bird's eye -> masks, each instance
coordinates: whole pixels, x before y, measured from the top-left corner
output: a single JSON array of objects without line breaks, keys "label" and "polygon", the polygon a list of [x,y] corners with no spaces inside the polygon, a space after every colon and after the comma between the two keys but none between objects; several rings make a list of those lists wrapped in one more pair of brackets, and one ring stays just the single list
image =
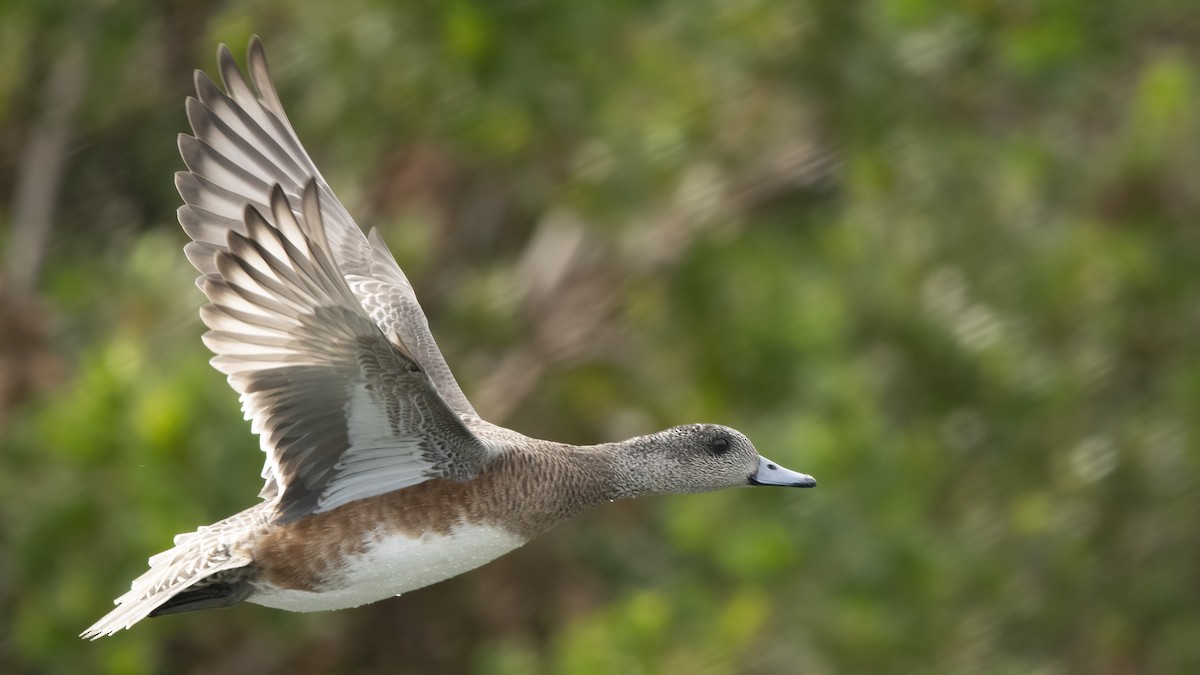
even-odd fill
[{"label": "bird's eye", "polygon": [[713,439],[710,443],[710,447],[715,454],[722,454],[728,451],[730,447],[729,439],[723,436],[721,436]]}]

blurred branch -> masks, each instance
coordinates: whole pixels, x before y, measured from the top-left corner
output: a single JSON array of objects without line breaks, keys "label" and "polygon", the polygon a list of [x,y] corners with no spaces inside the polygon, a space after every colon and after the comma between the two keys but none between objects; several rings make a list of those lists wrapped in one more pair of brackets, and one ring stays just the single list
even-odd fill
[{"label": "blurred branch", "polygon": [[553,365],[593,359],[611,349],[620,339],[618,303],[622,281],[637,276],[657,276],[674,267],[697,238],[718,222],[735,219],[783,195],[828,180],[837,164],[834,154],[798,139],[735,176],[711,176],[702,182],[698,201],[711,203],[711,208],[696,208],[693,199],[680,199],[629,235],[622,255],[589,236],[587,227],[578,214],[553,212],[542,220],[518,264],[518,290],[532,339],[506,356],[474,393],[478,407],[499,423],[507,420],[536,388],[541,377]]},{"label": "blurred branch", "polygon": [[614,324],[621,265],[601,243],[588,236],[586,225],[573,213],[555,212],[543,218],[524,251],[517,267],[520,305],[530,327],[530,340],[507,355],[480,385],[476,394],[480,409],[486,410],[492,419],[507,420],[534,390],[550,366],[593,358],[615,342],[617,335]]},{"label": "blurred branch", "polygon": [[804,140],[794,140],[790,142],[781,142],[774,152],[765,157],[760,164],[752,167],[742,176],[731,182],[728,201],[732,211],[739,213],[749,212],[786,194],[830,181],[838,166],[838,155],[833,151]]},{"label": "blurred branch", "polygon": [[46,310],[34,295],[54,217],[68,142],[72,134],[72,126],[88,82],[87,39],[73,39],[57,56],[44,87],[39,117],[35,122],[20,162],[12,217],[13,229],[3,277],[0,281],[0,423],[4,422],[7,413],[34,392],[45,388],[61,376],[61,362],[47,347]]},{"label": "blurred branch", "polygon": [[36,286],[54,216],[64,163],[66,146],[71,136],[72,125],[87,85],[88,65],[86,40],[67,41],[64,51],[58,54],[45,85],[40,118],[35,122],[22,156],[13,208],[13,232],[7,259],[3,290],[15,298],[32,294]]}]

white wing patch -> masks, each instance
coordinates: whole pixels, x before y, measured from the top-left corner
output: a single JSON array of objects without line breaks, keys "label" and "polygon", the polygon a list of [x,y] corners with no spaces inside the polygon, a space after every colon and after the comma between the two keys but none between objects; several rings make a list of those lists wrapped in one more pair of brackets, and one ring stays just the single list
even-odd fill
[{"label": "white wing patch", "polygon": [[416,484],[425,480],[429,465],[423,456],[420,437],[416,435],[395,435],[386,417],[377,405],[363,383],[358,383],[352,390],[346,408],[347,427],[350,444],[334,466],[335,477],[320,498],[317,512],[328,511],[349,502]]}]

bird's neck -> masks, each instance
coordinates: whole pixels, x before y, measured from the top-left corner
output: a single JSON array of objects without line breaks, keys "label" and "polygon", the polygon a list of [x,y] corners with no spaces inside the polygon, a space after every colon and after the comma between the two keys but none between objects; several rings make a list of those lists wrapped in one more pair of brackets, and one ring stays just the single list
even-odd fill
[{"label": "bird's neck", "polygon": [[631,495],[619,489],[619,453],[612,444],[579,447],[548,443],[545,447],[509,455],[496,469],[496,474],[502,474],[512,503],[521,505],[510,512],[520,516],[519,528],[523,534],[532,538],[557,524],[601,504]]}]

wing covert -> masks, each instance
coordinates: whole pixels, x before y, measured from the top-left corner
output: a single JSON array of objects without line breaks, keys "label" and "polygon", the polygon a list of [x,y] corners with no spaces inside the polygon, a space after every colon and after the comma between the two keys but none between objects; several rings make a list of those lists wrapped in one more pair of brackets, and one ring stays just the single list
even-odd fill
[{"label": "wing covert", "polygon": [[265,496],[277,499],[277,519],[285,521],[436,478],[464,480],[476,475],[492,457],[492,448],[473,434],[446,403],[421,365],[368,315],[327,250],[321,219],[319,187],[310,179],[295,213],[281,187],[272,188],[266,215],[250,204],[245,209],[241,230],[228,230],[225,248],[214,252],[211,272],[197,281],[211,302],[201,313],[209,329],[203,340],[215,354],[212,363],[241,395],[243,409],[267,456]]}]

